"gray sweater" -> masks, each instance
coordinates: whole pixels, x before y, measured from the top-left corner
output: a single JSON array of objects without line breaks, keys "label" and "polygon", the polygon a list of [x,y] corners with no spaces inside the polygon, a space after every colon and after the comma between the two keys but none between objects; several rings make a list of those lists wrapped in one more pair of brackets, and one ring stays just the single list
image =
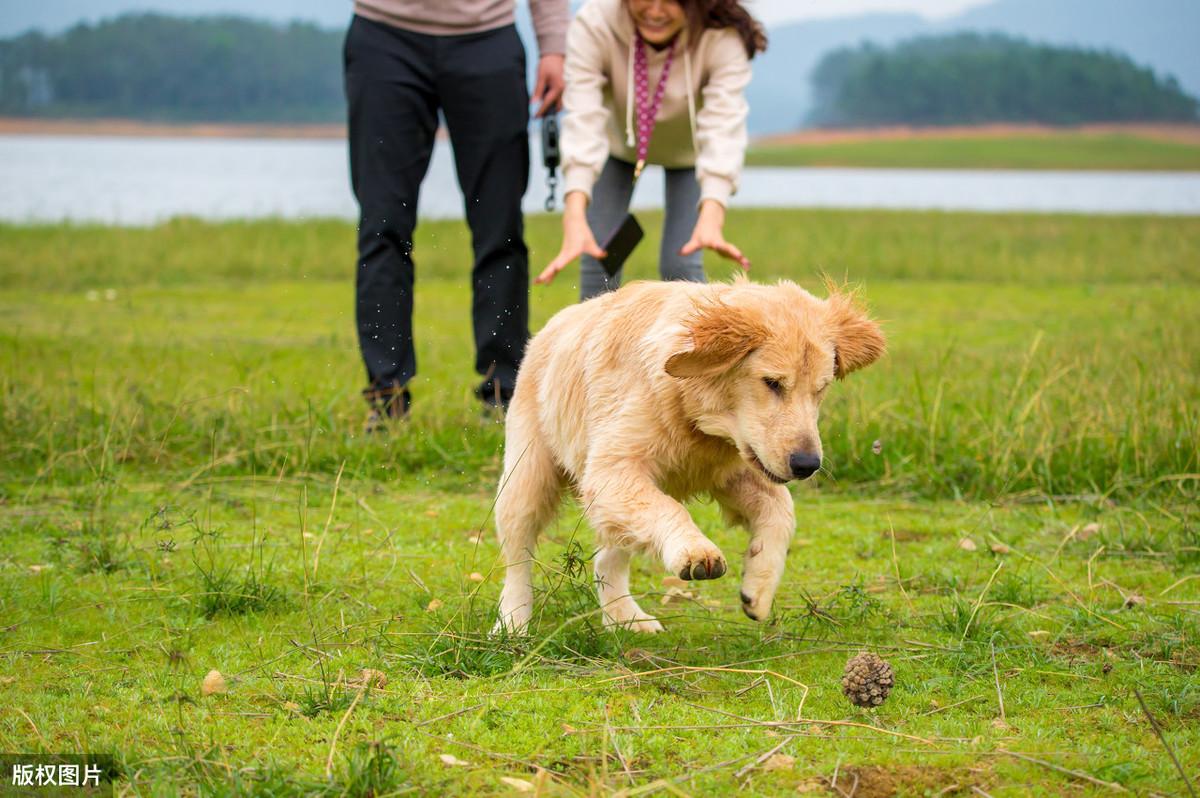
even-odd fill
[{"label": "gray sweater", "polygon": [[[355,0],[354,13],[363,17],[407,30],[433,35],[457,35],[481,32],[513,24],[515,17],[515,0]],[[568,0],[529,0],[540,55],[565,54],[566,34],[570,16]]]}]

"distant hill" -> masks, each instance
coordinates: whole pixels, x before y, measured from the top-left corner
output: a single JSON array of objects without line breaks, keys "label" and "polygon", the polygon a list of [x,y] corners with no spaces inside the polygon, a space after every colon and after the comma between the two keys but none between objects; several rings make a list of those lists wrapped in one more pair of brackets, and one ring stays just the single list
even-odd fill
[{"label": "distant hill", "polygon": [[352,0],[220,0],[0,0],[0,37],[9,37],[35,29],[50,34],[58,33],[80,22],[95,23],[129,13],[153,12],[184,16],[240,15],[277,22],[302,21],[328,28],[344,28],[352,15]]},{"label": "distant hill", "polygon": [[769,44],[767,52],[756,57],[753,63],[754,77],[747,94],[751,109],[750,128],[752,133],[759,134],[792,130],[801,126],[813,104],[812,87],[809,79],[813,70],[823,57],[833,50],[867,41],[889,44],[923,32],[928,29],[928,21],[921,16],[907,14],[875,14],[832,19],[782,26],[768,30]]},{"label": "distant hill", "polygon": [[981,125],[999,123],[1066,125],[1142,121],[1195,123],[1200,102],[1182,92],[1174,78],[1159,79],[1152,71],[1134,64],[1128,57],[1104,51],[1033,43],[1003,34],[959,33],[911,38],[889,49],[870,44],[836,50],[825,56],[814,71],[816,104],[809,117],[815,125],[836,127]]},{"label": "distant hill", "polygon": [[305,23],[280,25],[238,17],[187,18],[154,14],[128,15],[94,25],[78,25],[52,38],[33,32],[0,43],[0,114],[30,117],[109,117],[159,121],[216,122],[323,122],[344,120],[340,34]]},{"label": "distant hill", "polygon": [[770,29],[771,49],[755,65],[755,78],[749,90],[752,130],[758,134],[790,130],[799,126],[813,105],[808,76],[823,56],[834,49],[870,41],[886,46],[916,35],[937,35],[966,31],[1001,32],[1040,42],[1117,50],[1160,74],[1175,76],[1186,92],[1200,97],[1200,2],[1196,0],[998,0],[994,3],[936,22],[914,15],[868,15],[785,25]]},{"label": "distant hill", "polygon": [[[775,26],[769,32],[772,47],[755,61],[755,78],[749,89],[751,133],[758,135],[799,128],[813,105],[810,73],[823,56],[835,49],[871,41],[884,47],[918,35],[935,35],[969,30],[996,31],[1047,43],[1110,48],[1154,69],[1160,75],[1174,75],[1188,94],[1200,96],[1200,47],[1196,44],[1200,23],[1200,0],[1000,0],[944,20],[932,21],[914,14],[870,14]],[[328,29],[331,41],[339,39],[351,14],[352,0],[159,0],[137,0],[141,6],[187,15],[221,10],[277,21],[298,17]],[[94,22],[130,7],[132,0],[1,0],[0,38],[36,27],[58,34],[82,18]],[[532,53],[533,36],[526,5],[518,9],[518,26]],[[35,91],[46,88],[36,75],[25,74]],[[327,55],[315,54],[316,60],[326,64]]]}]

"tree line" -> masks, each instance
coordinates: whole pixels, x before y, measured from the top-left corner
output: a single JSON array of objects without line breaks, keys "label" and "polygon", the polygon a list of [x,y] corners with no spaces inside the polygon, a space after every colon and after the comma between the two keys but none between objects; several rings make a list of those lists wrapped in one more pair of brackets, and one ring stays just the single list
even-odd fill
[{"label": "tree line", "polygon": [[944,36],[915,38],[886,49],[870,43],[831,52],[820,61],[812,76],[816,103],[807,120],[817,126],[865,127],[897,124],[921,126],[954,125],[1006,122],[1065,125],[1095,122],[1160,121],[1197,121],[1198,101],[1184,92],[1173,77],[1163,78],[1119,53],[1038,44],[999,34],[966,33]]},{"label": "tree line", "polygon": [[[35,32],[0,41],[0,116],[107,117],[172,121],[325,122],[344,120],[341,53],[343,33],[300,22],[284,26],[233,16],[186,18],[157,14],[130,14],[93,25],[81,24],[53,37]],[[1196,121],[1199,104],[1170,77],[1164,78],[1116,53],[1036,44],[1003,35],[959,34],[913,39],[888,49],[869,43],[825,55],[813,73],[816,102],[808,123],[822,126],[933,125],[1015,122],[1054,124],[1132,121]]]},{"label": "tree line", "polygon": [[343,34],[300,22],[282,26],[233,16],[185,18],[156,14],[126,15],[94,25],[81,24],[53,37],[34,32],[0,42],[0,114],[15,116],[77,117],[116,117],[149,120],[188,121],[323,122],[344,119],[341,52]]}]

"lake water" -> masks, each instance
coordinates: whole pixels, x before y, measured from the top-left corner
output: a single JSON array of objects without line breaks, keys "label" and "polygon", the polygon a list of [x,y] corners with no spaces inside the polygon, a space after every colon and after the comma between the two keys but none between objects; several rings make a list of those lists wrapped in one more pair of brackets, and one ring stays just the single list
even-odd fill
[{"label": "lake water", "polygon": [[[345,141],[321,140],[196,139],[0,136],[0,220],[19,222],[71,220],[142,226],[181,214],[216,219],[272,216],[355,218],[356,208],[349,184]],[[1200,173],[1145,173],[807,168],[751,168],[746,170],[734,207],[868,208],[1200,215]],[[463,212],[449,145],[439,141],[420,197],[419,214],[424,218],[461,218]],[[634,205],[641,208],[659,207],[662,195],[662,174],[652,168],[637,188]],[[544,169],[533,168],[525,205],[529,212],[541,211],[546,194]]]}]

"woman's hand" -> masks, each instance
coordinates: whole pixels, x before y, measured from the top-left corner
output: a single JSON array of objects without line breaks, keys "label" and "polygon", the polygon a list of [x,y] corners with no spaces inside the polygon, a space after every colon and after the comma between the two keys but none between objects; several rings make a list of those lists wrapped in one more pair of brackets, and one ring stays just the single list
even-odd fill
[{"label": "woman's hand", "polygon": [[745,270],[750,270],[750,261],[735,245],[725,240],[722,232],[725,219],[725,207],[715,200],[709,199],[702,202],[698,220],[690,239],[681,249],[679,254],[685,256],[692,254],[703,248],[710,249],[722,256],[736,262]]},{"label": "woman's hand", "polygon": [[587,196],[581,192],[575,191],[566,195],[563,219],[563,240],[559,254],[541,273],[535,280],[535,284],[549,284],[560,271],[584,253],[602,259],[606,254],[597,243],[586,218]]}]

